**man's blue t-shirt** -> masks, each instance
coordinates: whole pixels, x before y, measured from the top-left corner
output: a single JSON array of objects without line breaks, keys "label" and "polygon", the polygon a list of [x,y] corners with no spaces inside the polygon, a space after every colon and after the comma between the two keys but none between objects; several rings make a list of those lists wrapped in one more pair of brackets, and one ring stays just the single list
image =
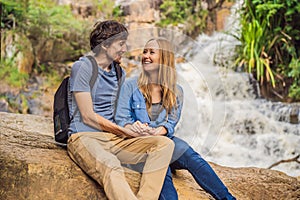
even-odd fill
[{"label": "man's blue t-shirt", "polygon": [[[74,96],[71,92],[91,92],[92,96],[94,112],[98,114],[111,121],[114,122],[114,113],[119,87],[115,69],[113,63],[110,72],[105,71],[100,67],[98,67],[98,76],[94,86],[93,85],[92,92],[89,83],[92,76],[92,64],[89,59],[85,57],[81,57],[80,59],[73,64],[70,79],[70,89],[72,96],[69,101],[70,115],[73,116],[74,111],[77,106]],[[77,112],[72,121],[70,125],[69,132],[70,134],[80,132],[97,132],[102,131],[93,128],[83,123],[79,112]],[[125,73],[122,69],[122,77],[125,77]]]}]

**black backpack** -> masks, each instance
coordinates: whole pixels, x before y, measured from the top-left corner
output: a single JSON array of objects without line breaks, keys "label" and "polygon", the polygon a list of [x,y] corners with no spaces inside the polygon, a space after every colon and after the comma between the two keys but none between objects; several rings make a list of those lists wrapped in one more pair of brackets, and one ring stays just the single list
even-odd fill
[{"label": "black backpack", "polygon": [[[68,98],[70,98],[69,85],[69,76],[65,78],[64,79],[55,93],[54,97],[53,112],[54,134],[54,138],[57,143],[64,146],[67,144],[68,136],[68,131],[70,123],[78,111],[78,107],[77,106],[71,118],[69,115]],[[89,83],[91,89],[92,89],[94,85],[98,75],[98,66],[93,56],[86,56],[91,62],[93,67],[92,76]],[[119,79],[120,80],[122,75],[122,71],[120,66],[116,63],[114,63],[115,68],[117,76],[118,83],[120,83]]]}]

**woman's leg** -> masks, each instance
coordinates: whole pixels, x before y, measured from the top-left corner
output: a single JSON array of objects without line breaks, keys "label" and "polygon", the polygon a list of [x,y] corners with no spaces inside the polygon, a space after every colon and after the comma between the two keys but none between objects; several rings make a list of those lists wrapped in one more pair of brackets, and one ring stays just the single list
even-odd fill
[{"label": "woman's leg", "polygon": [[[175,187],[174,186],[172,178],[172,169],[169,167],[167,174],[165,178],[161,193],[160,194],[159,200],[178,200],[178,195]],[[175,145],[174,150],[172,156],[171,162],[169,163],[172,163],[182,156],[185,151],[189,148],[189,145],[185,142],[182,140],[175,140],[174,142],[173,138],[177,138],[175,136],[171,138],[173,141]]]},{"label": "woman's leg", "polygon": [[173,183],[172,177],[172,173],[170,167],[169,167],[164,181],[162,190],[159,197],[159,200],[178,200],[178,195]]},{"label": "woman's leg", "polygon": [[196,181],[203,189],[209,193],[216,199],[228,200],[235,199],[229,192],[226,186],[222,182],[214,171],[208,163],[196,152],[184,141],[174,136],[173,140],[175,144],[175,148],[174,153],[179,154],[181,152],[177,152],[177,149],[187,149],[178,159],[171,164],[171,168],[176,169],[187,169],[193,176]]}]

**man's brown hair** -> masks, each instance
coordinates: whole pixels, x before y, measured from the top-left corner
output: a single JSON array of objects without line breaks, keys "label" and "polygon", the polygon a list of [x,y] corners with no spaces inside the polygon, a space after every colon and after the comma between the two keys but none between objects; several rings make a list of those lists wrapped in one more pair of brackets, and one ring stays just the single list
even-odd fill
[{"label": "man's brown hair", "polygon": [[102,22],[97,22],[94,26],[94,28],[90,34],[90,46],[92,51],[97,55],[101,50],[101,46],[110,46],[113,41],[120,39],[126,40],[128,36],[128,31],[126,27],[122,24],[114,20],[107,20]]}]

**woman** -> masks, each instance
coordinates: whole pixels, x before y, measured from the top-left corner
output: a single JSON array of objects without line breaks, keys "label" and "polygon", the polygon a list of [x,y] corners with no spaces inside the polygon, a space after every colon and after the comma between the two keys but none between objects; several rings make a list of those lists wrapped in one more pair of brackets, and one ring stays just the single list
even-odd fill
[{"label": "woman", "polygon": [[231,194],[206,161],[184,141],[174,135],[174,129],[180,117],[183,101],[183,92],[181,87],[177,84],[176,75],[174,52],[172,45],[168,40],[161,38],[148,40],[144,48],[142,58],[142,65],[143,69],[139,77],[126,80],[121,89],[115,119],[118,124],[141,134],[147,133],[153,135],[164,135],[172,139],[175,144],[175,148],[170,166],[168,170],[160,196],[160,199],[179,199],[173,184],[171,170],[182,169],[186,169],[191,173],[198,184],[216,199],[235,199]]}]

